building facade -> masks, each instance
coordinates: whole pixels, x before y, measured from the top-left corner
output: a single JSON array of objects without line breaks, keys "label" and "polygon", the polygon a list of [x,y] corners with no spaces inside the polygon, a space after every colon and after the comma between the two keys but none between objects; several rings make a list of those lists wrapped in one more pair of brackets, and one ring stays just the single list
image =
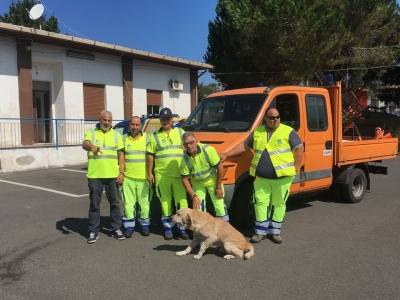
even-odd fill
[{"label": "building facade", "polygon": [[197,104],[197,83],[199,71],[212,70],[212,65],[157,54],[46,31],[3,23],[0,24],[0,172],[5,172],[78,164],[86,162],[86,153],[80,147],[85,129],[93,126],[102,110],[106,109],[112,112],[114,120],[128,119],[133,115],[144,115],[157,112],[163,107],[168,107],[182,117],[188,116]]}]

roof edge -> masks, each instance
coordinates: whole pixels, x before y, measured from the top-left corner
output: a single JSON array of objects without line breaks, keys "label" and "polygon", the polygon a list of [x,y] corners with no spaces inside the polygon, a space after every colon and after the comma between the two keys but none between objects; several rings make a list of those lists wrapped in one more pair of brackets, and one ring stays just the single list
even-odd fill
[{"label": "roof edge", "polygon": [[112,54],[121,56],[122,55],[131,56],[136,59],[150,60],[151,62],[165,63],[197,69],[208,70],[213,69],[213,65],[160,54],[135,49],[117,45],[92,40],[48,31],[0,22],[0,34],[3,33],[5,37],[16,38],[28,38],[38,42],[58,45],[65,46],[70,44],[70,47],[78,47],[82,46],[87,49],[89,48],[96,52]]}]

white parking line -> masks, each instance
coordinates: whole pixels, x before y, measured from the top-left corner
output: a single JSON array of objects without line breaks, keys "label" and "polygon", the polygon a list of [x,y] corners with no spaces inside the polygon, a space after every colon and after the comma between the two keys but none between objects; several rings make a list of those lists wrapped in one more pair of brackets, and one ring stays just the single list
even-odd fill
[{"label": "white parking line", "polygon": [[60,169],[66,171],[77,172],[86,173],[86,171],[77,170],[65,169]]},{"label": "white parking line", "polygon": [[85,194],[79,195],[63,192],[55,190],[39,187],[25,184],[13,182],[5,180],[0,180],[0,182],[2,182],[16,185],[21,186],[27,187],[31,188],[45,191],[59,194],[72,197],[84,197],[89,195],[90,194]]}]

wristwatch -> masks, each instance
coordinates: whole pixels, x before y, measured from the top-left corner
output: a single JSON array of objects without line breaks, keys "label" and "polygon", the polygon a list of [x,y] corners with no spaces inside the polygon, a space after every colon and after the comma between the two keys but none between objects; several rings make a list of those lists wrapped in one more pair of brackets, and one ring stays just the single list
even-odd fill
[{"label": "wristwatch", "polygon": [[120,174],[124,175],[124,172],[121,171]]},{"label": "wristwatch", "polygon": [[192,201],[197,195],[195,194],[191,196],[190,197]]}]

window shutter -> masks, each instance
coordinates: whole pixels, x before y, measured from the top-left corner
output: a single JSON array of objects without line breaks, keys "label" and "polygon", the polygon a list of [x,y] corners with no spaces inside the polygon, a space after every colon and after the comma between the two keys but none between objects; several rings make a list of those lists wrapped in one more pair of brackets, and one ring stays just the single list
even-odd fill
[{"label": "window shutter", "polygon": [[105,100],[104,85],[84,83],[83,85],[84,103],[84,119],[98,119],[100,115],[101,111],[105,110]]}]

